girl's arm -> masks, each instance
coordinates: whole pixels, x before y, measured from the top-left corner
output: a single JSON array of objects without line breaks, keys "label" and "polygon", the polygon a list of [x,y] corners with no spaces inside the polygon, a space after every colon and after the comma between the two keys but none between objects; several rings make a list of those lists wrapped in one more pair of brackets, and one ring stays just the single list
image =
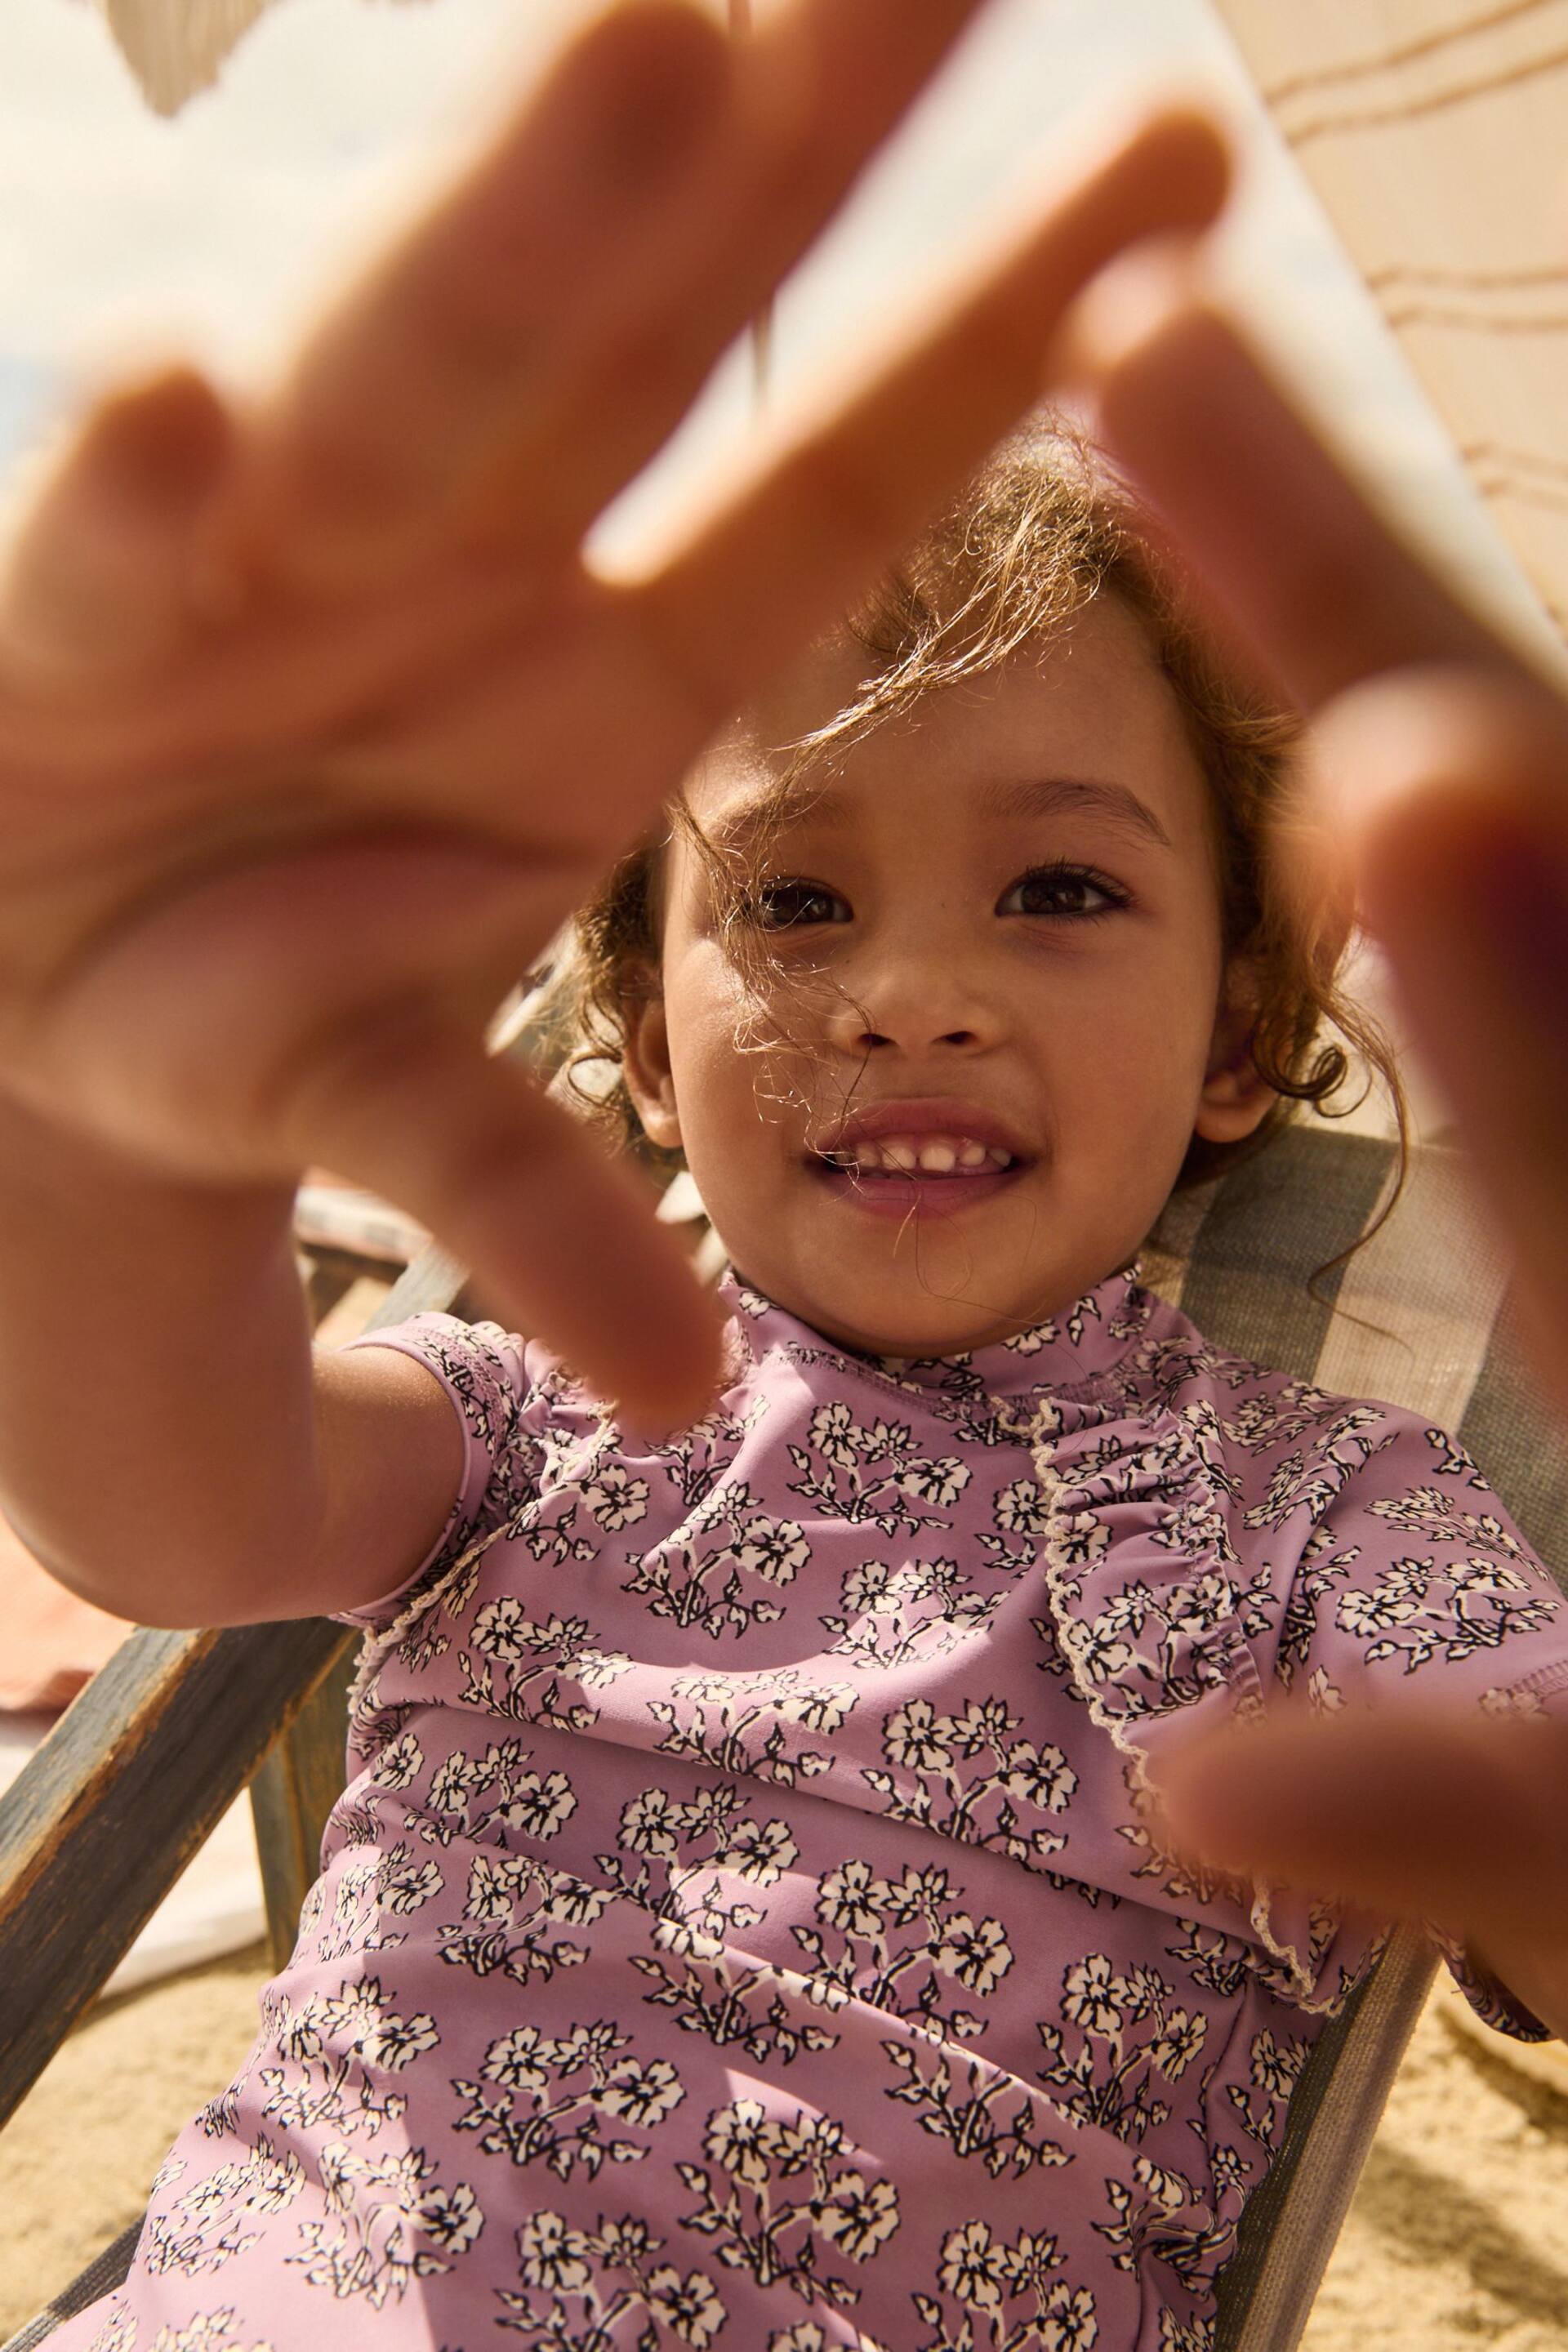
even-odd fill
[{"label": "girl's arm", "polygon": [[63,1585],[113,1613],[145,1624],[177,1627],[266,1621],[353,1608],[395,1588],[427,1551],[446,1519],[461,1474],[461,1435],[438,1382],[410,1359],[384,1349],[312,1356],[308,1315],[293,1255],[289,1186],[225,1189],[180,1184],[63,1133],[0,1097],[0,1507],[42,1564]]}]

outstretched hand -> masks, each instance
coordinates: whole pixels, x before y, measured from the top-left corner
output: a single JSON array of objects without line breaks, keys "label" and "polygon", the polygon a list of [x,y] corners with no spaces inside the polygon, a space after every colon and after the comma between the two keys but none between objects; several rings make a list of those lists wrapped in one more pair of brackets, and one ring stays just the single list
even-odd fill
[{"label": "outstretched hand", "polygon": [[[1526,1276],[1520,1290],[1542,1377],[1568,1417],[1568,699],[1475,618],[1388,530],[1310,433],[1235,326],[1180,274],[1153,266],[1104,289],[1099,322],[1086,319],[1081,348],[1097,352],[1105,428],[1237,638],[1317,717],[1312,762],[1321,828],[1389,958],[1409,1027],[1458,1113],[1491,1213]],[[1316,1723],[1287,1715],[1248,1735],[1244,1772],[1228,1740],[1206,1741],[1171,1758],[1166,1794],[1176,1840],[1211,1861],[1465,1931],[1477,1956],[1554,2032],[1568,2038],[1568,1722],[1522,1724],[1391,1711]]]},{"label": "outstretched hand", "polygon": [[1162,1767],[1162,1800],[1176,1847],[1226,1870],[1252,1871],[1383,1914],[1436,1923],[1465,1940],[1474,1958],[1556,2035],[1568,2039],[1568,1873],[1563,1860],[1568,1815],[1568,1722],[1499,1720],[1427,1707],[1387,1718],[1355,1714],[1327,1719],[1293,1708],[1238,1737],[1211,1736],[1172,1753]]},{"label": "outstretched hand", "polygon": [[496,1004],[745,697],[854,597],[1039,392],[1046,346],[1070,299],[1110,254],[1152,229],[1202,226],[1221,204],[1226,164],[1213,131],[1182,113],[1150,122],[1058,187],[873,357],[847,368],[684,520],[636,579],[603,577],[581,553],[595,520],[672,431],[721,352],[816,232],[971,15],[977,0],[793,0],[732,48],[695,0],[627,0],[579,34],[491,151],[343,298],[268,395],[240,407],[186,369],[110,395],[87,419],[21,532],[0,597],[0,1089],[74,1132],[188,1181],[279,1186],[321,1160],[407,1206],[480,1276],[500,1308],[634,1411],[685,1418],[705,1398],[716,1360],[715,1318],[633,1185],[483,1041]]}]

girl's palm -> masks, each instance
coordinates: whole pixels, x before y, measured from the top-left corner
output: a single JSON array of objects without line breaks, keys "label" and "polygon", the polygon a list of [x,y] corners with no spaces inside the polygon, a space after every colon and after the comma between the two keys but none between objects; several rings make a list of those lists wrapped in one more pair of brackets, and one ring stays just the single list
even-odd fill
[{"label": "girl's palm", "polygon": [[0,614],[0,1082],[48,1118],[184,1180],[268,1185],[321,1160],[402,1201],[480,1271],[504,1307],[634,1407],[689,1410],[709,1376],[709,1318],[677,1257],[614,1170],[548,1101],[483,1048],[500,999],[746,694],[850,597],[1037,392],[1041,345],[1083,279],[1131,236],[1211,215],[1225,176],[1214,135],[1184,116],[1152,124],[998,247],[931,315],[711,499],[635,582],[597,576],[579,552],[596,515],[670,433],[720,352],[816,229],[975,1],[798,0],[737,51],[688,0],[631,0],[578,37],[506,135],[323,322],[278,390],[243,413],[183,370],[111,397],[89,418],[18,541]]}]

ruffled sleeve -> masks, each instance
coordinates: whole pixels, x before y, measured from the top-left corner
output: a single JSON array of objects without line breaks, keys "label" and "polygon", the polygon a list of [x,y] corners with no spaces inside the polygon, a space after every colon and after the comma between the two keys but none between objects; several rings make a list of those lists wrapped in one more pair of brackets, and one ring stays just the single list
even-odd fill
[{"label": "ruffled sleeve", "polygon": [[[1395,1409],[1310,1396],[1309,1443],[1236,1458],[1200,1381],[1167,1383],[1163,1402],[1123,1397],[1041,1404],[1026,1430],[1045,1507],[1044,1561],[1058,1644],[1079,1698],[1128,1759],[1133,1799],[1158,1787],[1161,1749],[1219,1717],[1245,1727],[1281,1688],[1302,1688],[1319,1708],[1396,1705],[1407,1696],[1496,1711],[1568,1710],[1568,1603],[1462,1450]],[[1337,2010],[1386,1940],[1376,1921],[1292,1890],[1215,1874],[1192,1884],[1168,1856],[1163,1885],[1253,1945],[1253,1973],[1282,1998],[1310,2011]],[[1435,1928],[1432,1936],[1475,2008],[1490,2022],[1529,2039],[1545,2030],[1469,1966],[1461,1944]],[[1146,1807],[1140,1836],[1161,1859]]]},{"label": "ruffled sleeve", "polygon": [[1159,1873],[1166,1895],[1252,1948],[1252,1972],[1284,1998],[1311,2010],[1337,2009],[1380,1947],[1374,1932],[1347,1925],[1326,1905],[1217,1872],[1199,1874],[1161,1851],[1151,1818],[1163,1745],[1195,1735],[1202,1722],[1262,1717],[1270,1612],[1258,1609],[1229,1531],[1225,1506],[1230,1481],[1205,1446],[1205,1414],[1118,1401],[1057,1401],[1039,1407],[1026,1431],[1045,1509],[1043,1559],[1057,1643],[1079,1698],[1128,1760],[1130,1786],[1142,1822],[1132,1832],[1150,1850],[1145,1870]]},{"label": "ruffled sleeve", "polygon": [[491,1323],[467,1324],[447,1314],[432,1312],[363,1336],[351,1346],[390,1348],[415,1358],[439,1380],[463,1431],[464,1456],[460,1486],[445,1526],[426,1557],[394,1591],[353,1611],[331,1612],[337,1622],[382,1633],[424,1592],[431,1590],[475,1541],[506,1523],[537,1490],[538,1449],[526,1426],[530,1407],[538,1392],[523,1342]]}]

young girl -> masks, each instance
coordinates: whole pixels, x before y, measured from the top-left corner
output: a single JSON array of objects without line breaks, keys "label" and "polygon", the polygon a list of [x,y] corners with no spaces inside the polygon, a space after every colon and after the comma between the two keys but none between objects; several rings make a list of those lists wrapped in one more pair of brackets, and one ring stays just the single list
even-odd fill
[{"label": "young girl", "polygon": [[[354,1378],[417,1457],[443,1465],[421,1507],[441,1535],[396,1590],[338,1615],[366,1629],[349,1760],[292,1960],[266,1988],[252,2054],[170,2151],[126,2284],[54,2338],[61,2352],[295,2351],[334,2331],[391,2346],[731,2347],[763,2352],[1198,2347],[1211,2342],[1214,2290],[1314,2038],[1380,1948],[1375,1925],[1266,1885],[1195,1874],[1164,1850],[1152,1799],[1167,1742],[1291,1689],[1324,1710],[1420,1694],[1531,1712],[1565,1704],[1565,1607],[1464,1454],[1412,1414],[1329,1394],[1222,1353],[1138,1284],[1135,1257],[1174,1189],[1249,1150],[1344,1076],[1324,1021],[1379,1050],[1334,986],[1339,940],[1277,890],[1261,850],[1288,778],[1288,730],[1220,675],[1107,489],[1057,444],[1005,449],[876,596],[731,728],[583,916],[556,994],[596,1114],[689,1165],[731,1260],[723,1390],[695,1426],[652,1437],[605,1412],[558,1360],[493,1325],[428,1315],[355,1347]],[[1505,2032],[1542,2031],[1451,1948],[1468,1998]]]}]

